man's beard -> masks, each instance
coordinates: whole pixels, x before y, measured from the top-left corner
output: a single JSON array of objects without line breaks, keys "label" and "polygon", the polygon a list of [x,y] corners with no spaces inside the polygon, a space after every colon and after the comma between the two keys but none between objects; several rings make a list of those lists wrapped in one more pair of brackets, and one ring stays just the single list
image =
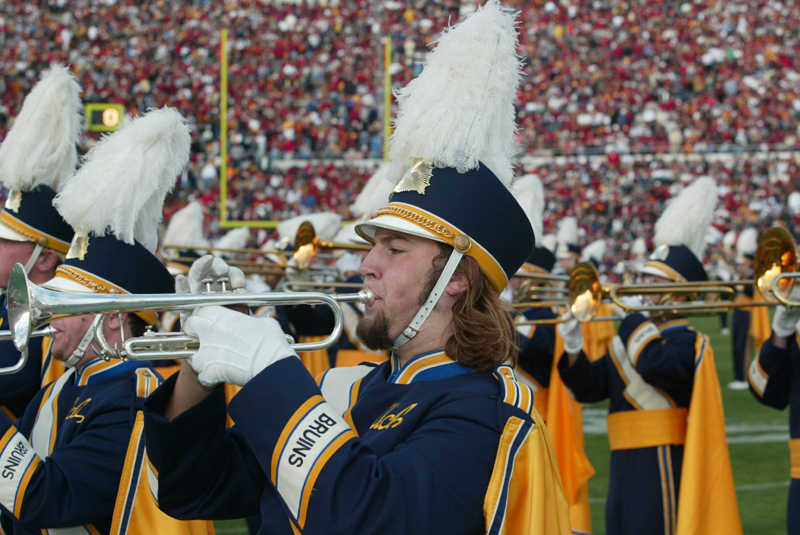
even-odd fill
[{"label": "man's beard", "polygon": [[388,322],[384,310],[380,310],[370,321],[362,317],[358,323],[356,329],[356,334],[360,341],[368,348],[372,350],[376,350],[391,349],[394,341],[390,337],[388,331]]}]

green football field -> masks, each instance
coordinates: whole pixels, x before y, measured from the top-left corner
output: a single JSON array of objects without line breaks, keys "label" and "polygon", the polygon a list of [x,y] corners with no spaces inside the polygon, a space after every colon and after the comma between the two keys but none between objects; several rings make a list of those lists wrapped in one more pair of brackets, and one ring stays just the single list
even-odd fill
[{"label": "green football field", "polygon": [[[733,391],[725,387],[733,378],[730,335],[724,337],[719,331],[719,318],[693,318],[692,325],[710,336],[721,384],[726,418],[726,428],[744,533],[748,535],[770,535],[785,534],[786,506],[790,468],[788,444],[788,410],[780,411],[758,404],[749,391]],[[589,482],[594,535],[605,534],[604,512],[610,454],[605,429],[607,402],[584,407],[587,455],[598,473]],[[247,534],[247,530],[243,521],[214,522],[219,535]]]}]

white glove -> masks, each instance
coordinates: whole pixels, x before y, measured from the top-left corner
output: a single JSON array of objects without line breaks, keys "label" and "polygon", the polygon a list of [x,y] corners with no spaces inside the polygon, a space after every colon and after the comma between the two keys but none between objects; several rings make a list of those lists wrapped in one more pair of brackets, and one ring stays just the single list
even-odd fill
[{"label": "white glove", "polygon": [[[647,305],[640,296],[636,295],[628,295],[619,297],[620,302],[628,307],[642,307]],[[630,312],[624,308],[620,307],[618,308],[617,315],[620,319],[624,319],[629,313],[633,313],[635,312]],[[643,311],[637,312],[649,318],[649,311]]]},{"label": "white glove", "polygon": [[782,305],[778,305],[774,314],[772,325],[772,329],[775,334],[780,337],[788,337],[793,335],[797,327],[797,324],[800,320],[800,308],[793,308],[788,310]]},{"label": "white glove", "polygon": [[582,332],[582,327],[578,320],[574,318],[570,312],[566,312],[561,316],[562,322],[557,325],[558,331],[563,341],[565,351],[569,354],[578,354],[582,350],[584,343]]},{"label": "white glove", "polygon": [[[246,281],[244,274],[240,269],[228,266],[222,259],[216,258],[211,255],[205,255],[193,263],[189,272],[188,277],[182,274],[177,276],[175,282],[175,294],[198,294],[207,293],[209,287],[214,292],[222,291],[222,285],[218,279],[225,278],[230,279],[225,284],[226,291],[245,289]],[[192,314],[192,310],[182,310],[180,315],[182,327]],[[209,285],[201,281],[208,279],[212,281]]]},{"label": "white glove", "polygon": [[200,342],[200,348],[190,360],[191,366],[198,375],[199,382],[205,386],[211,386],[221,383],[228,383],[243,386],[265,368],[281,359],[297,355],[288,342],[277,321],[271,318],[248,316],[220,306],[199,307],[187,320],[183,328],[186,334],[198,338]]}]

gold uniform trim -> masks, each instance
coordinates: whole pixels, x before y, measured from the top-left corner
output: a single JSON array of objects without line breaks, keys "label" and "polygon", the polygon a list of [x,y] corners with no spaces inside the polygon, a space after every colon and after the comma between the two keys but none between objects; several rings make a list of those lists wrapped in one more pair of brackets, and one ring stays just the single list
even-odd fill
[{"label": "gold uniform trim", "polygon": [[609,442],[611,451],[670,445],[680,445],[685,444],[688,410],[684,408],[676,408],[672,409],[644,410],[623,411],[611,413],[607,416]]},{"label": "gold uniform trim", "polygon": [[15,232],[30,242],[37,243],[61,253],[67,253],[70,247],[68,243],[60,240],[31,227],[20,220],[7,211],[3,210],[0,214],[0,223],[11,230]]},{"label": "gold uniform trim", "polygon": [[791,456],[791,479],[800,479],[800,438],[796,439],[790,439],[789,443]]},{"label": "gold uniform trim", "polygon": [[[128,294],[131,293],[118,286],[108,281],[81,269],[73,266],[61,265],[56,270],[56,277],[63,278],[74,281],[96,293],[111,294]],[[158,318],[158,312],[133,312],[138,316],[144,320],[148,325],[155,325]]]},{"label": "gold uniform trim", "polygon": [[[383,215],[396,217],[410,222],[437,235],[446,243],[456,248],[456,240],[459,239],[459,246],[470,244],[465,254],[474,258],[499,295],[509,282],[505,273],[495,258],[477,242],[469,239],[467,235],[456,227],[432,214],[412,205],[401,203],[392,203],[376,212],[374,217],[377,218]],[[466,244],[464,239],[469,240]]]}]

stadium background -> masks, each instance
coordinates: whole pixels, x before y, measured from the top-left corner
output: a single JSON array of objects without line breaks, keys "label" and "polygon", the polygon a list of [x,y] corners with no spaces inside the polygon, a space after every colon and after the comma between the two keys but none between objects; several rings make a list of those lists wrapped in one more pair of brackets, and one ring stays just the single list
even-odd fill
[{"label": "stadium background", "polygon": [[[392,61],[388,68],[393,86],[402,86],[415,76],[437,31],[475,8],[470,1],[345,0],[320,2],[230,1],[6,0],[0,4],[0,140],[4,137],[40,72],[55,61],[69,64],[82,83],[84,101],[121,103],[128,119],[151,107],[176,106],[190,122],[193,135],[191,163],[165,205],[165,219],[195,197],[205,206],[207,235],[219,237],[222,208],[229,220],[283,220],[302,213],[331,210],[351,220],[350,205],[383,156],[384,38],[391,37]],[[636,236],[648,236],[666,201],[681,183],[711,175],[722,188],[708,258],[719,255],[723,233],[753,226],[762,230],[780,220],[800,237],[800,206],[789,206],[789,194],[800,188],[800,7],[793,1],[736,0],[639,1],[513,0],[504,3],[521,11],[520,52],[526,63],[517,108],[520,173],[537,173],[546,187],[545,232],[555,232],[558,220],[567,215],[579,216],[582,243],[606,237],[610,249],[601,269],[613,278],[613,267],[629,257],[629,245]],[[737,488],[746,533],[783,533],[788,461],[786,414],[759,406],[749,393],[723,390]],[[229,30],[227,205],[220,207],[220,142],[219,46],[221,29]],[[588,432],[587,450],[599,473],[591,482],[595,533],[602,533],[602,510],[607,478],[608,446],[601,425]],[[693,321],[711,335],[723,383],[731,379],[730,338],[718,334],[717,318],[699,318]],[[260,246],[270,235],[267,230],[252,231],[251,246]],[[98,135],[87,134],[80,149],[89,150]],[[241,527],[220,524],[221,532],[235,533]]]}]

